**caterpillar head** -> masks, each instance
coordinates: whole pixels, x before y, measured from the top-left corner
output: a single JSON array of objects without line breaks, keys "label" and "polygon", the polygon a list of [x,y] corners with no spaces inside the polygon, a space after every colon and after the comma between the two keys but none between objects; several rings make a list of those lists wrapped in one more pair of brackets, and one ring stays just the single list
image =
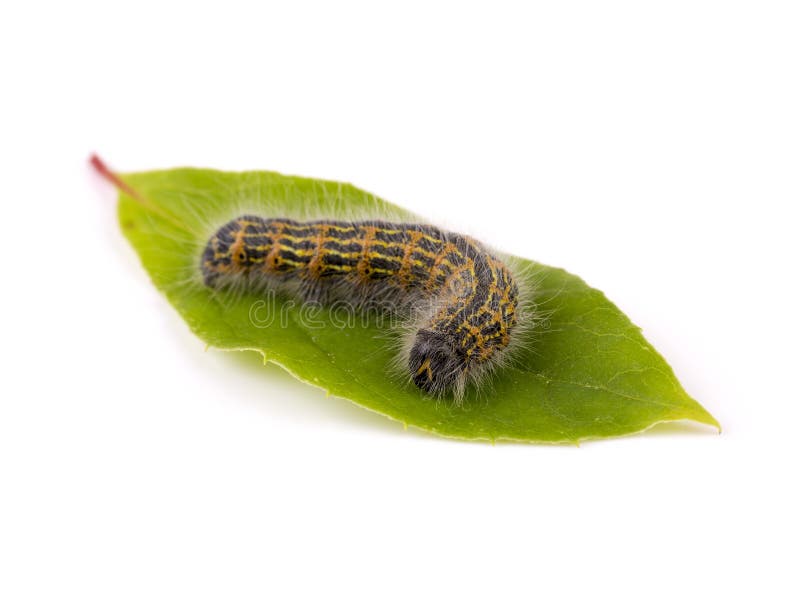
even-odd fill
[{"label": "caterpillar head", "polygon": [[435,396],[439,396],[446,392],[453,390],[459,395],[465,378],[465,359],[445,334],[428,329],[421,329],[417,333],[409,355],[408,366],[413,383],[425,392]]}]

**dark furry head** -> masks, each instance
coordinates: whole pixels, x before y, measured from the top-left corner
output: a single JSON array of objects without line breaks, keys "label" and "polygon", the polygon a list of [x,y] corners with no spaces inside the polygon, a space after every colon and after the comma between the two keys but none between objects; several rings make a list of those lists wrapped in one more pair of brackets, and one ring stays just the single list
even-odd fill
[{"label": "dark furry head", "polygon": [[410,374],[415,385],[427,393],[434,395],[440,395],[453,389],[464,375],[465,357],[460,354],[447,335],[428,329],[423,329],[416,333],[415,340],[410,352],[408,366]]}]

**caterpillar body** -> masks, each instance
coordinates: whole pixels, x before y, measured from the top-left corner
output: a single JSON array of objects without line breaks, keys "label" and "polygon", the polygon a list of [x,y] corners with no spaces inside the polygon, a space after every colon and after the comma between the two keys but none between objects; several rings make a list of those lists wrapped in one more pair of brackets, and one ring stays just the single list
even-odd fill
[{"label": "caterpillar body", "polygon": [[358,299],[359,304],[377,298],[388,300],[396,309],[414,312],[414,326],[402,360],[412,382],[423,391],[437,397],[450,392],[459,402],[469,381],[477,380],[503,361],[519,329],[520,290],[509,267],[472,237],[444,231],[431,225],[374,220],[354,221],[323,220],[303,221],[246,214],[226,222],[208,239],[199,262],[204,284],[212,289],[239,286],[257,289],[273,285],[284,286],[307,300],[326,302],[334,298]]}]

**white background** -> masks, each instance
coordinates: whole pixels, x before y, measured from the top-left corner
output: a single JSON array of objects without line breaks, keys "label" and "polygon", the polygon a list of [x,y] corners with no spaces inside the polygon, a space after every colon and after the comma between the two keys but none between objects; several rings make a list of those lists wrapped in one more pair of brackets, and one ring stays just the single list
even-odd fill
[{"label": "white background", "polygon": [[[800,23],[797,2],[689,2],[364,3],[175,5],[167,3],[6,3],[0,11],[0,163],[3,177],[2,396],[0,403],[0,598],[516,597],[561,598],[798,598],[798,580],[798,274],[797,205],[800,198]],[[260,168],[352,182],[453,229],[464,230],[511,252],[567,268],[606,292],[638,324],[675,369],[684,386],[723,423],[723,434],[701,427],[662,426],[644,435],[571,447],[458,443],[416,432],[294,381],[280,370],[205,349],[148,280],[116,225],[113,191],[89,172],[85,159],[93,150],[123,172],[186,165],[234,169]]]}]

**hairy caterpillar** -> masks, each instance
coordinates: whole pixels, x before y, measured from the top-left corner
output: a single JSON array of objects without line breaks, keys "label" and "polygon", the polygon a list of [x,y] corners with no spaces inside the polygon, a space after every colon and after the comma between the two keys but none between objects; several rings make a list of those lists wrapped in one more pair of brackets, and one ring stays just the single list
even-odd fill
[{"label": "hairy caterpillar", "polygon": [[460,399],[468,378],[476,376],[480,369],[497,362],[509,343],[517,322],[518,287],[508,268],[473,239],[428,225],[374,221],[351,222],[326,220],[306,222],[246,215],[226,223],[211,237],[202,256],[201,267],[206,285],[211,287],[244,280],[253,285],[263,285],[265,279],[300,283],[296,287],[305,299],[327,299],[332,292],[340,296],[368,299],[377,295],[391,298],[399,307],[413,305],[423,299],[433,299],[429,313],[423,316],[408,357],[408,372],[415,385],[434,396],[451,391]]},{"label": "hairy caterpillar", "polygon": [[[522,329],[531,323],[531,313],[525,309],[519,284],[506,263],[475,239],[425,224],[367,219],[341,220],[330,219],[304,220],[278,215],[258,215],[248,211],[215,227],[207,241],[200,243],[196,267],[204,285],[211,289],[256,292],[273,289],[306,301],[326,303],[343,299],[360,308],[378,299],[382,306],[404,315],[409,326],[397,361],[409,380],[424,392],[435,397],[451,394],[460,403],[468,383],[477,382],[509,358],[514,346],[524,337]],[[138,194],[97,160],[93,165],[119,188],[169,220],[173,218]]]}]

